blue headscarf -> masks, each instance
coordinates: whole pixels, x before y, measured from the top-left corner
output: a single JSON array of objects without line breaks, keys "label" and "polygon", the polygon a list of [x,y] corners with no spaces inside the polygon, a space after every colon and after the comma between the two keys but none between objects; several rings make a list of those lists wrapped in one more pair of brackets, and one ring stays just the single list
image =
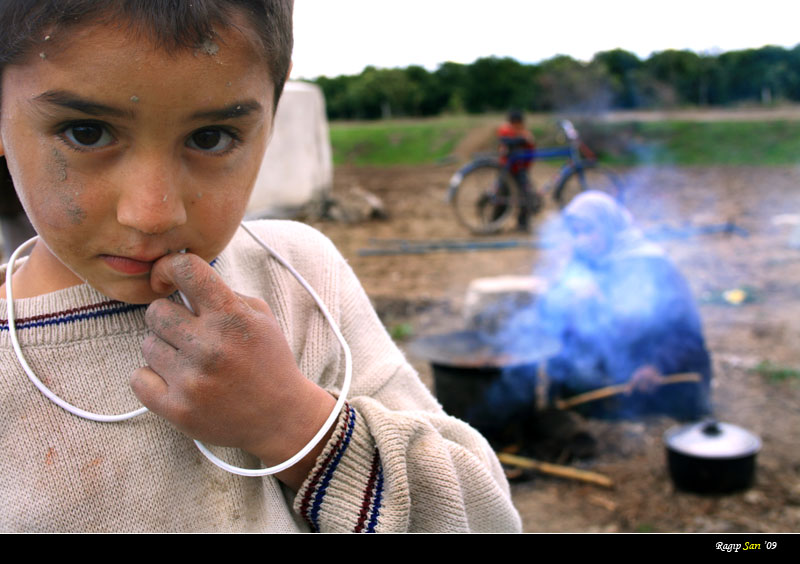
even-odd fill
[{"label": "blue headscarf", "polygon": [[634,226],[630,212],[609,195],[603,192],[590,190],[580,194],[563,210],[563,217],[566,221],[575,220],[591,225],[606,241],[605,250],[601,256],[592,257],[593,262],[598,265],[606,264],[623,258],[655,256],[664,256],[663,250],[656,245],[646,240],[641,231]]}]

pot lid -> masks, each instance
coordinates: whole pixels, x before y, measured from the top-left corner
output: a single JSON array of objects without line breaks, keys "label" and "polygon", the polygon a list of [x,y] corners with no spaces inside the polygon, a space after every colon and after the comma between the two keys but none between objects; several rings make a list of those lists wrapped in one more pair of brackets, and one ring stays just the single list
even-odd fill
[{"label": "pot lid", "polygon": [[665,442],[668,447],[685,455],[710,458],[725,458],[751,456],[761,449],[761,441],[758,436],[738,426],[726,423],[714,421],[705,421],[695,424],[670,428],[664,435]]}]

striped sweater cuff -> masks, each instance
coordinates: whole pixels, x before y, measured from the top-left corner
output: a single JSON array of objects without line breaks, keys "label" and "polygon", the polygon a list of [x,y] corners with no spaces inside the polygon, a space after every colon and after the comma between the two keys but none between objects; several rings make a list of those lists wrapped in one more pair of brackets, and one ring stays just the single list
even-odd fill
[{"label": "striped sweater cuff", "polygon": [[332,437],[319,457],[315,466],[295,498],[294,507],[314,532],[377,532],[380,528],[380,513],[384,490],[383,471],[379,454],[366,424],[353,407],[346,403]]}]

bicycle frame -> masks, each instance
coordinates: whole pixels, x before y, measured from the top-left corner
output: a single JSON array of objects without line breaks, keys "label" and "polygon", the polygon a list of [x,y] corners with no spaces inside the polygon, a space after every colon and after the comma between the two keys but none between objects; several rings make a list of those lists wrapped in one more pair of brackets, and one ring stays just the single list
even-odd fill
[{"label": "bicycle frame", "polygon": [[[543,191],[548,194],[553,187],[558,185],[560,180],[573,170],[582,168],[581,165],[584,159],[581,155],[579,146],[570,145],[566,146],[511,152],[503,168],[510,172],[514,163],[521,161],[552,160],[563,158],[569,159],[561,168],[555,179],[547,184]],[[486,156],[475,159],[457,171],[450,180],[447,201],[451,202],[464,176],[474,169],[484,165],[488,162],[497,162],[497,156],[490,157]]]},{"label": "bicycle frame", "polygon": [[[584,160],[594,161],[594,156],[591,151],[580,139],[578,132],[569,120],[561,120],[559,124],[570,143],[569,145],[556,147],[514,151],[510,153],[503,168],[510,173],[514,164],[521,161],[552,160],[563,158],[567,158],[567,162],[562,166],[556,177],[545,186],[542,192],[547,194],[556,186],[570,173],[574,170],[582,171]],[[497,162],[497,156],[487,157],[478,158],[467,164],[454,174],[450,181],[447,198],[447,202],[452,202],[459,185],[464,176],[476,168],[489,162]],[[590,153],[586,158],[582,155],[582,150]]]},{"label": "bicycle frame", "polygon": [[[581,140],[576,130],[569,121],[563,120],[560,124],[568,140],[568,145],[542,148],[521,148],[500,156],[496,154],[480,155],[457,171],[450,179],[447,200],[454,209],[458,220],[473,233],[482,234],[494,233],[500,230],[506,219],[516,212],[521,230],[527,228],[529,218],[540,210],[543,204],[543,196],[549,194],[556,203],[563,207],[578,193],[593,189],[605,191],[618,198],[622,195],[622,187],[613,173],[598,166],[594,154]],[[535,188],[525,172],[534,160],[548,160],[566,159],[559,171],[540,189]],[[521,144],[522,139],[510,138],[504,141],[504,146],[512,148]]]}]

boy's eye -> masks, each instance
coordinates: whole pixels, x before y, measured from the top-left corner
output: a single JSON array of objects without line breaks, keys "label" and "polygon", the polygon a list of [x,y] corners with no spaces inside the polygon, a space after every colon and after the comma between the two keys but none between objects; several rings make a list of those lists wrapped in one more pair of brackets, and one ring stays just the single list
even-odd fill
[{"label": "boy's eye", "polygon": [[233,135],[221,129],[210,128],[199,130],[191,134],[186,144],[191,148],[207,152],[212,152],[216,153],[225,151],[231,147],[235,141]]},{"label": "boy's eye", "polygon": [[90,148],[92,149],[105,147],[113,142],[113,137],[105,127],[99,124],[89,123],[81,123],[72,125],[64,129],[62,134],[73,144],[80,148]]}]

